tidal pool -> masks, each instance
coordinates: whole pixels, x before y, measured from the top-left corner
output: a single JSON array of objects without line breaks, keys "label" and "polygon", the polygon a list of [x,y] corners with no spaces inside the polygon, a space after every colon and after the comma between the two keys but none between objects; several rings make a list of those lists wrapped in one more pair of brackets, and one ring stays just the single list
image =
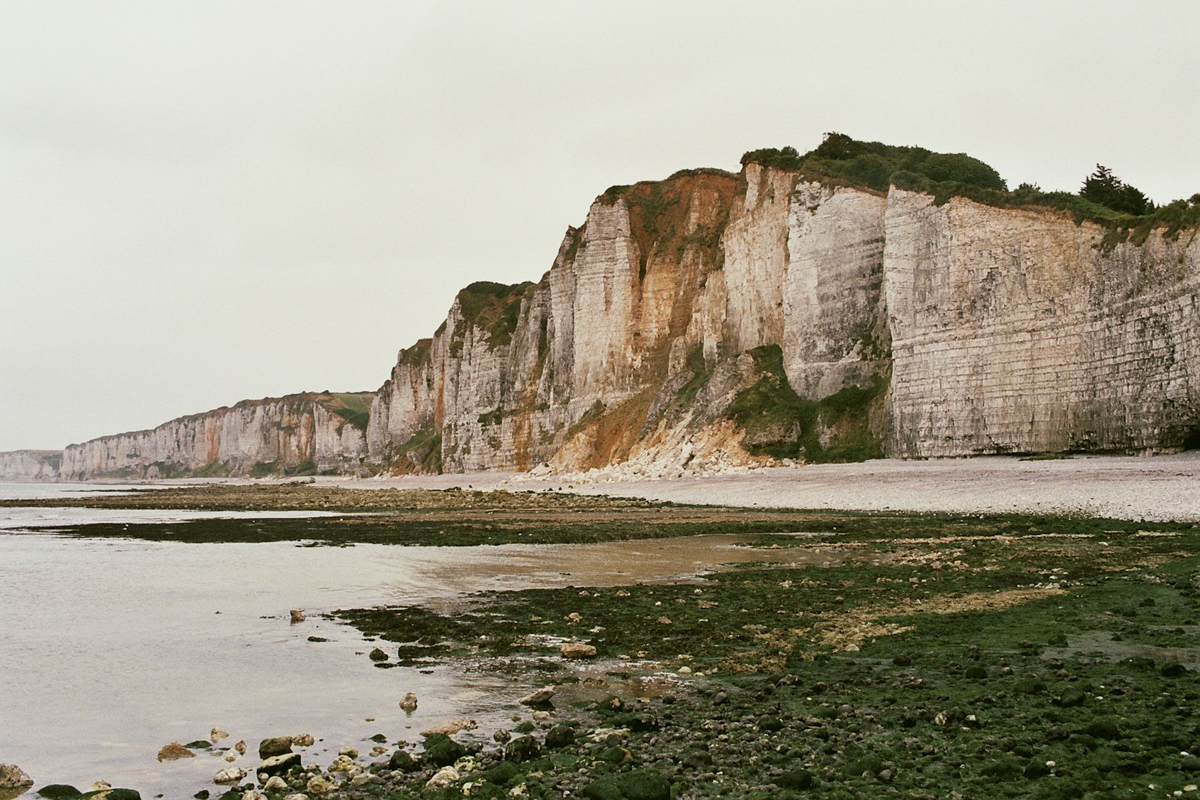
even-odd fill
[{"label": "tidal pool", "polygon": [[[377,669],[365,655],[374,645],[354,630],[320,616],[336,609],[388,604],[451,604],[472,591],[564,586],[604,586],[685,578],[737,561],[827,559],[829,554],[738,547],[736,536],[712,536],[581,545],[515,545],[449,548],[376,545],[304,548],[293,543],[207,544],[60,537],[40,532],[0,532],[0,761],[19,764],[37,783],[70,783],[85,789],[98,779],[140,790],[144,796],[190,797],[227,764],[212,754],[161,765],[154,759],[162,744],[206,738],[214,725],[232,734],[224,746],[245,739],[251,751],[236,762],[248,770],[257,764],[256,745],[262,737],[310,733],[320,740],[305,759],[325,763],[340,746],[351,745],[368,754],[373,734],[416,742],[419,730],[454,717],[471,716],[481,723],[481,735],[507,718],[524,688],[476,672],[468,675],[450,667]],[[417,711],[408,716],[397,703],[410,690],[421,698]],[[304,609],[307,620],[291,625],[289,610]]]}]

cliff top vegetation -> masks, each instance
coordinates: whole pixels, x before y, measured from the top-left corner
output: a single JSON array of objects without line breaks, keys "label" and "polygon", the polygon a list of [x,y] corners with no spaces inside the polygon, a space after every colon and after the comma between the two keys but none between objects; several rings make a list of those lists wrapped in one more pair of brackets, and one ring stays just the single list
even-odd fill
[{"label": "cliff top vegetation", "polygon": [[954,197],[963,197],[991,206],[1019,208],[1050,208],[1071,213],[1077,222],[1092,221],[1112,228],[1120,241],[1132,234],[1137,244],[1155,227],[1167,227],[1167,236],[1175,236],[1180,230],[1200,225],[1200,194],[1157,207],[1140,191],[1120,181],[1107,166],[1097,165],[1096,171],[1086,178],[1078,194],[1062,191],[1044,192],[1035,184],[1024,183],[1012,190],[993,167],[967,154],[944,154],[913,146],[897,146],[860,141],[841,133],[827,133],[820,146],[802,155],[793,147],[755,149],[744,154],[741,163],[799,172],[808,178],[887,192],[890,186],[932,194],[939,205]]},{"label": "cliff top vegetation", "polygon": [[[485,330],[489,347],[494,348],[509,344],[519,318],[522,302],[536,285],[532,281],[509,285],[486,281],[471,283],[457,294],[457,305],[467,325]],[[465,327],[456,330],[450,346],[452,355],[461,352]]]}]

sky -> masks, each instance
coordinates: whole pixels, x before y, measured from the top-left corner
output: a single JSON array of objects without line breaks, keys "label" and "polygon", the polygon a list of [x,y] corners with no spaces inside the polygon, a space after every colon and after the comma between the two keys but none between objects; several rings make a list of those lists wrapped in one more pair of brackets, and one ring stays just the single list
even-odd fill
[{"label": "sky", "polygon": [[435,331],[460,288],[474,281],[535,281],[549,268],[567,225],[580,225],[592,200],[608,186],[665,177],[679,169],[706,166],[736,170],[743,151],[764,147],[815,148],[825,132],[977,156],[1009,180],[1074,192],[1099,162],[1160,203],[1200,192],[1200,74],[1195,58],[1200,2],[1174,2],[836,2],[497,2],[191,0],[110,1],[0,0],[0,449],[55,449],[102,435],[153,427],[174,417],[255,398],[305,391],[373,391],[386,379],[399,349]]}]

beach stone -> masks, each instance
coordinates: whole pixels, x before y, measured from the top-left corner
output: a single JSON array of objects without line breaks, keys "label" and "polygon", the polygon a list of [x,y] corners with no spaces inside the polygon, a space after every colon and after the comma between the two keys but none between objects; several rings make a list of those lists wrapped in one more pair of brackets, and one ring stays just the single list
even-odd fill
[{"label": "beach stone", "polygon": [[397,750],[391,756],[388,763],[388,767],[393,770],[398,770],[404,772],[412,772],[419,768],[416,760],[407,752],[403,750]]},{"label": "beach stone", "polygon": [[517,701],[521,704],[532,707],[553,705],[551,702],[556,692],[552,687],[543,687],[530,694],[523,697]]},{"label": "beach stone", "polygon": [[292,793],[283,797],[283,800],[309,800],[309,798],[306,794],[300,793]]},{"label": "beach stone", "polygon": [[305,615],[302,609],[292,609],[290,612],[290,622],[293,624],[299,623],[305,621]]},{"label": "beach stone", "polygon": [[16,765],[8,764],[0,764],[0,789],[26,789],[32,786],[34,782],[21,768]]},{"label": "beach stone", "polygon": [[439,734],[446,736],[450,736],[464,730],[472,730],[478,727],[477,723],[470,719],[460,718],[445,722],[422,731],[420,735],[427,737]]},{"label": "beach stone", "polygon": [[417,695],[412,692],[407,692],[399,703],[400,708],[409,713],[415,711],[418,705]]},{"label": "beach stone", "polygon": [[240,740],[235,744],[233,749],[240,755],[244,755],[247,750],[247,745],[245,740]]},{"label": "beach stone", "polygon": [[38,795],[49,800],[69,800],[80,797],[83,793],[74,786],[61,784],[52,784],[43,787],[37,791]]},{"label": "beach stone", "polygon": [[215,744],[224,739],[229,737],[229,734],[218,727],[213,727],[209,737],[210,741]]},{"label": "beach stone", "polygon": [[442,767],[449,766],[468,753],[462,745],[445,735],[435,734],[427,739],[424,745],[424,752],[422,758],[435,766]]},{"label": "beach stone", "polygon": [[511,734],[506,728],[498,728],[493,734],[493,739],[498,743],[503,744],[507,742],[511,739]]},{"label": "beach stone", "polygon": [[266,800],[266,795],[256,789],[250,789],[242,794],[242,800]]},{"label": "beach stone", "polygon": [[593,658],[597,656],[597,648],[591,645],[582,643],[564,643],[560,648],[560,654],[567,659],[582,659]]},{"label": "beach stone", "polygon": [[287,782],[277,775],[273,775],[263,784],[263,789],[268,792],[272,792],[285,791],[289,788]]},{"label": "beach stone", "polygon": [[451,766],[445,766],[432,776],[426,783],[426,788],[446,788],[457,782],[460,778],[459,773]]},{"label": "beach stone", "polygon": [[339,749],[339,756],[343,756],[350,759],[355,759],[359,757],[359,752],[355,747],[346,746]]},{"label": "beach stone", "polygon": [[286,754],[292,752],[293,737],[285,736],[283,737],[271,737],[262,740],[258,747],[258,754],[261,759],[265,759]]},{"label": "beach stone", "polygon": [[387,653],[376,646],[369,654],[369,658],[373,661],[378,662],[383,662],[388,661],[389,657]]},{"label": "beach stone", "polygon": [[537,740],[529,736],[522,736],[513,740],[506,745],[504,752],[507,760],[517,763],[533,760],[541,756],[541,747]]},{"label": "beach stone", "polygon": [[220,785],[228,785],[237,783],[247,775],[247,771],[240,767],[236,766],[232,766],[218,771],[213,778],[213,782]]},{"label": "beach stone", "polygon": [[310,734],[305,733],[298,736],[291,737],[292,743],[294,746],[305,747],[312,746],[315,742],[314,737]]},{"label": "beach stone", "polygon": [[306,787],[307,792],[311,794],[327,794],[337,788],[337,782],[333,779],[324,775],[318,775],[313,777],[307,782]]},{"label": "beach stone", "polygon": [[482,773],[483,779],[495,785],[503,786],[521,773],[519,769],[512,761],[502,761],[496,766],[487,770]]},{"label": "beach stone", "polygon": [[172,742],[162,747],[158,753],[157,758],[158,762],[169,761],[174,761],[182,759],[196,757],[195,753],[177,742]]},{"label": "beach stone", "polygon": [[557,749],[565,747],[574,743],[575,739],[575,732],[570,726],[561,724],[553,727],[547,732],[545,739],[545,746],[548,748]]},{"label": "beach stone", "polygon": [[300,753],[289,753],[273,756],[260,763],[256,771],[259,775],[264,773],[269,776],[273,776],[285,773],[293,767],[302,766]]}]

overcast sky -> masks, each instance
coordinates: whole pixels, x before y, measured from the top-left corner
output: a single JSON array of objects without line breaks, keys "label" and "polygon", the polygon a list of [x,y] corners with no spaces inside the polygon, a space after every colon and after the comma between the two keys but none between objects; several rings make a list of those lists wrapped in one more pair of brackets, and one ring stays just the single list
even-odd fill
[{"label": "overcast sky", "polygon": [[592,199],[609,185],[664,177],[681,168],[711,166],[736,170],[743,151],[766,146],[815,147],[825,132],[979,156],[1009,180],[1074,191],[1098,161],[1160,203],[1200,191],[1200,2],[727,2],[327,2],[140,2],[0,0],[0,449],[53,448],[252,398],[309,390],[374,390],[386,379],[398,349],[435,330],[459,288],[475,280],[536,280],[548,269],[567,224],[580,224]]}]

